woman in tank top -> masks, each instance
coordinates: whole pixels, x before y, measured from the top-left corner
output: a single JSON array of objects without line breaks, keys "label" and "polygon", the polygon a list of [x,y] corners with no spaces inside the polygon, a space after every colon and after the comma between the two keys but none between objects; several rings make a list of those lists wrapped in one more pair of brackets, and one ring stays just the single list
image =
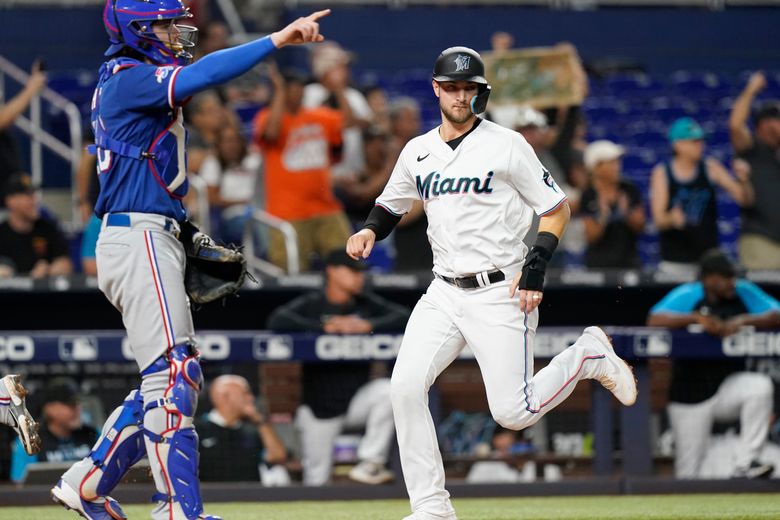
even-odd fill
[{"label": "woman in tank top", "polygon": [[692,119],[687,117],[676,120],[669,129],[669,137],[673,152],[673,157],[654,166],[651,177],[651,206],[653,221],[659,232],[661,260],[659,267],[662,271],[686,274],[695,272],[697,263],[704,252],[719,245],[717,221],[718,217],[715,185],[721,187],[741,206],[747,203],[752,196],[748,184],[749,169],[744,161],[735,161],[734,166],[735,179],[719,161],[711,157],[704,157],[704,130]]}]

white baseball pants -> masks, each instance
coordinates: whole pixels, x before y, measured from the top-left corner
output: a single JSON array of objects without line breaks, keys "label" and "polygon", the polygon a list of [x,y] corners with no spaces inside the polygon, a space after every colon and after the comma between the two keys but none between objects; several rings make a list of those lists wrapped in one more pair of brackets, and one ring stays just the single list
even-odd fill
[{"label": "white baseball pants", "polygon": [[335,440],[345,427],[365,427],[365,433],[360,442],[357,455],[359,460],[386,464],[394,432],[393,415],[390,403],[390,380],[386,378],[371,380],[360,388],[351,399],[346,415],[325,419],[318,419],[307,405],[300,405],[296,415],[296,427],[299,431],[302,451],[303,483],[308,486],[321,486],[330,481],[333,463],[333,451]]},{"label": "white baseball pants", "polygon": [[517,297],[509,298],[509,280],[481,288],[463,290],[436,278],[416,306],[409,320],[391,380],[391,396],[404,476],[413,512],[422,518],[454,520],[455,514],[444,486],[445,476],[435,428],[428,406],[428,390],[438,376],[460,353],[467,343],[473,351],[484,379],[490,410],[495,420],[504,427],[517,430],[530,426],[570,395],[579,379],[596,378],[604,372],[603,351],[599,352],[596,338],[584,334],[572,346],[553,358],[549,365],[533,376],[533,345],[538,319],[538,310],[526,315],[520,311]]},{"label": "white baseball pants", "polygon": [[740,419],[740,447],[735,454],[735,468],[744,468],[757,458],[768,436],[773,404],[773,386],[771,378],[765,374],[748,372],[739,372],[730,375],[722,382],[717,391],[712,397],[700,403],[691,404],[670,402],[667,409],[675,443],[675,474],[677,478],[689,479],[698,478],[709,442],[713,422]]}]

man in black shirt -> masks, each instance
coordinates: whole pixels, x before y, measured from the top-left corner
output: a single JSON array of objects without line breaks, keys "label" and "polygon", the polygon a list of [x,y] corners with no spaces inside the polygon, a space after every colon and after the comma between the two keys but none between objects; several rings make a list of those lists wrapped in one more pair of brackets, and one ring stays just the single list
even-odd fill
[{"label": "man in black shirt", "polygon": [[[701,467],[704,460],[713,422],[740,419],[740,443],[734,458],[736,463],[733,475],[741,477],[765,477],[771,474],[774,468],[757,460],[768,435],[773,397],[772,381],[766,374],[746,372],[744,359],[676,359],[673,366],[669,395],[668,413],[675,442],[675,473],[678,478],[697,478],[702,476]],[[720,337],[732,335],[743,326],[774,328],[780,326],[780,303],[751,282],[737,279],[735,267],[723,253],[716,249],[706,253],[701,260],[699,281],[684,284],[674,289],[650,310],[647,325],[673,329],[699,325],[704,332]]]},{"label": "man in black shirt", "polygon": [[260,467],[265,463],[272,464],[283,464],[286,459],[286,449],[271,425],[257,409],[249,384],[244,378],[236,375],[224,375],[215,379],[210,385],[209,395],[213,408],[208,414],[195,422],[199,436],[200,452],[199,473],[201,481],[260,481]]},{"label": "man in black shirt", "polygon": [[[323,485],[329,481],[332,467],[333,444],[345,426],[365,426],[366,431],[358,449],[359,464],[352,469],[349,476],[354,480],[369,484],[381,484],[394,478],[385,468],[394,430],[390,394],[390,382],[388,378],[370,379],[371,363],[344,362],[340,363],[305,363],[302,369],[303,398],[296,417],[296,424],[301,434],[303,472],[305,485]],[[279,308],[269,317],[268,326],[272,330],[290,332],[314,331],[330,334],[368,334],[374,332],[402,332],[410,315],[407,309],[368,292],[364,292],[364,263],[352,259],[342,250],[334,250],[326,259],[326,280],[324,290],[304,295]]]},{"label": "man in black shirt", "polygon": [[753,116],[754,130],[752,135],[747,125],[752,103],[758,93],[766,87],[767,81],[762,73],[758,72],[751,75],[746,87],[736,100],[732,109],[729,123],[731,140],[736,154],[750,165],[750,182],[755,195],[752,204],[745,207],[742,214],[743,222],[739,245],[741,263],[749,269],[780,269],[780,208],[777,203],[780,198],[780,102],[769,102],[759,107]]},{"label": "man in black shirt", "polygon": [[80,402],[76,385],[72,380],[63,379],[50,382],[42,396],[41,414],[42,418],[40,426],[41,450],[37,455],[26,455],[20,446],[14,451],[11,467],[11,480],[22,481],[27,465],[37,462],[54,462],[75,461],[87,456],[98,437],[97,429],[82,423]]},{"label": "man in black shirt", "polygon": [[0,225],[0,276],[29,276],[35,278],[42,278],[47,276],[66,275],[72,273],[72,264],[68,255],[68,245],[65,237],[54,222],[41,217],[35,188],[28,175],[20,173],[12,176],[5,187],[5,203],[8,210],[8,219]]}]

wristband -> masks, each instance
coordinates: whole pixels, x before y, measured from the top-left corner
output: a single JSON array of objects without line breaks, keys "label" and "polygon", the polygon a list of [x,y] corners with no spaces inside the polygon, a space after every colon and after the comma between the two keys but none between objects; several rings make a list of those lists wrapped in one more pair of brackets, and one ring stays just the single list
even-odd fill
[{"label": "wristband", "polygon": [[519,287],[523,289],[539,291],[543,290],[546,268],[558,244],[558,239],[554,234],[547,232],[540,232],[537,237],[536,242],[527,257],[523,267]]},{"label": "wristband", "polygon": [[363,227],[363,228],[372,230],[376,236],[376,241],[379,241],[387,237],[401,219],[401,216],[393,215],[387,210],[378,205],[376,205],[369,214]]}]

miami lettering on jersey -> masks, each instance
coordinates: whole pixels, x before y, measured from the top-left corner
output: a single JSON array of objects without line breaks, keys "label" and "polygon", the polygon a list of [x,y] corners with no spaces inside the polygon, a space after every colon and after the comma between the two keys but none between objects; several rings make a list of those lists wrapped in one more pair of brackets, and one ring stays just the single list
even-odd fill
[{"label": "miami lettering on jersey", "polygon": [[463,194],[471,192],[478,194],[488,194],[492,193],[492,189],[490,185],[494,172],[492,171],[488,172],[485,178],[471,177],[449,178],[440,179],[440,174],[434,171],[428,174],[423,181],[420,175],[416,176],[416,183],[418,194],[422,200],[428,200],[432,194],[435,197],[450,194]]}]

